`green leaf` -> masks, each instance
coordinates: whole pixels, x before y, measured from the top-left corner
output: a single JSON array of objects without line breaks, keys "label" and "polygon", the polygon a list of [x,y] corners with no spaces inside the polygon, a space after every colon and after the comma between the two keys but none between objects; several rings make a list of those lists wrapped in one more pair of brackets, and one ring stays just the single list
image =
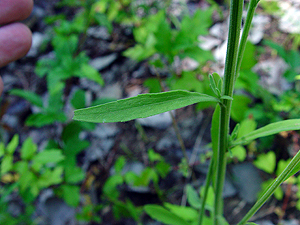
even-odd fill
[{"label": "green leaf", "polygon": [[83,170],[79,167],[76,167],[68,166],[66,167],[65,168],[65,181],[70,184],[75,184],[81,181],[85,178],[85,174]]},{"label": "green leaf", "polygon": [[243,146],[239,145],[237,146],[236,146],[230,150],[232,154],[232,156],[237,158],[240,162],[243,162],[246,158],[247,155],[246,150]]},{"label": "green leaf", "polygon": [[300,130],[300,119],[289,119],[291,120],[286,120],[269,124],[263,127],[249,133],[243,136],[232,142],[232,145],[236,145],[249,143],[249,142],[258,138],[267,136],[279,133],[279,132],[293,130]]},{"label": "green leaf", "polygon": [[193,207],[199,209],[201,206],[201,201],[199,195],[195,189],[190,185],[187,185],[186,187],[187,199],[189,204]]},{"label": "green leaf", "polygon": [[80,77],[85,77],[92,80],[96,82],[100,85],[104,85],[104,82],[99,72],[91,66],[88,64],[82,64],[80,68],[80,71],[74,74]]},{"label": "green leaf", "polygon": [[120,156],[116,161],[114,167],[116,173],[120,173],[125,165],[126,163],[126,158],[124,156]]},{"label": "green leaf", "polygon": [[15,95],[23,98],[30,102],[32,104],[42,108],[43,106],[43,102],[42,98],[38,95],[32,92],[20,89],[14,89],[10,91],[11,96],[12,95]]},{"label": "green leaf", "polygon": [[244,51],[243,58],[241,64],[241,70],[251,70],[253,66],[257,63],[256,56],[256,46],[249,41],[247,41],[245,48],[245,53]]},{"label": "green leaf", "polygon": [[[220,120],[220,108],[219,104],[218,104],[215,109],[212,119],[211,134],[212,146],[213,154],[213,158],[214,162],[217,162],[218,153],[219,141],[219,132],[220,126],[219,128]],[[216,167],[216,163],[214,163],[215,168]],[[216,171],[215,169],[214,171]]]},{"label": "green leaf", "polygon": [[285,180],[286,180],[290,177],[292,176],[300,170],[300,163],[299,161],[289,174]]},{"label": "green leaf", "polygon": [[223,97],[222,95],[220,99],[223,100],[228,100],[232,101],[234,99],[232,97],[225,95],[223,95]]},{"label": "green leaf", "polygon": [[76,109],[79,109],[84,107],[86,106],[85,101],[85,91],[81,90],[77,90],[74,94],[72,100],[71,98],[71,102],[72,106]]},{"label": "green leaf", "polygon": [[241,124],[237,123],[230,136],[231,140],[231,141],[236,139],[239,132],[240,125]]},{"label": "green leaf", "polygon": [[74,136],[67,139],[67,140],[64,147],[64,154],[68,156],[74,156],[81,152],[82,151],[89,146],[90,142],[89,142],[85,140],[80,140],[78,137]]},{"label": "green leaf", "polygon": [[163,207],[158,205],[151,205],[149,204],[144,206],[144,209],[149,216],[155,220],[156,220],[168,225],[190,225],[189,223],[181,218],[175,214],[167,210]]},{"label": "green leaf", "polygon": [[63,167],[55,167],[53,170],[49,169],[48,169],[40,176],[38,180],[38,184],[40,188],[46,188],[52,185],[60,184],[63,180],[63,175],[62,177],[63,171]]},{"label": "green leaf", "polygon": [[245,114],[248,109],[249,109],[248,105],[251,103],[251,99],[249,97],[242,95],[236,95],[232,98],[234,98],[234,102],[233,100],[232,105],[231,115],[232,119],[236,121],[236,122],[240,122],[241,121],[245,118]]},{"label": "green leaf", "polygon": [[284,170],[288,165],[290,163],[291,159],[286,160],[286,161],[282,159],[277,163],[276,176],[279,176]]},{"label": "green leaf", "polygon": [[20,181],[19,179],[20,186],[20,190],[23,191],[24,191],[32,185],[32,183],[36,181],[36,176],[33,172],[29,171],[25,172],[27,173],[22,174],[22,176],[20,176]]},{"label": "green leaf", "polygon": [[197,219],[198,215],[198,211],[192,208],[187,206],[183,206],[175,205],[168,203],[164,203],[164,206],[168,209],[173,213],[186,221],[193,221]]},{"label": "green leaf", "polygon": [[50,150],[45,150],[41,152],[34,156],[32,160],[36,163],[41,163],[43,164],[53,162],[58,162],[62,161],[65,157],[62,153],[62,151],[58,149],[48,149]]},{"label": "green leaf", "polygon": [[21,175],[20,177],[24,176],[22,175],[28,172],[30,167],[28,162],[24,161],[19,161],[15,163],[14,166],[14,170]]},{"label": "green leaf", "polygon": [[15,134],[11,140],[8,144],[6,148],[6,150],[9,154],[13,154],[15,151],[19,143],[19,135]]},{"label": "green leaf", "polygon": [[283,46],[275,43],[276,42],[274,42],[270,40],[264,40],[263,43],[276,50],[280,57],[281,56],[286,62],[287,60],[286,61],[287,56],[287,53]]},{"label": "green leaf", "polygon": [[0,157],[2,157],[5,153],[5,146],[3,142],[1,142],[0,145]]},{"label": "green leaf", "polygon": [[260,154],[254,162],[253,164],[258,168],[268,173],[272,174],[274,171],[276,164],[276,157],[274,152],[270,151],[266,154]]},{"label": "green leaf", "polygon": [[53,113],[51,112],[47,112],[43,113],[31,114],[26,120],[26,125],[28,126],[41,127],[43,126],[52,124],[57,121],[61,122],[65,122],[67,120],[66,115],[62,112]]},{"label": "green leaf", "polygon": [[[178,49],[183,49],[187,48],[192,44],[196,42],[199,35],[204,35],[208,34],[208,29],[211,25],[212,23],[212,19],[213,7],[211,7],[206,10],[199,9],[194,13],[193,17],[191,17],[187,15],[183,17],[181,24],[181,28],[178,34],[175,39],[174,44],[175,48]],[[194,28],[197,27],[197,29]]]},{"label": "green leaf", "polygon": [[229,224],[224,217],[219,215],[218,217],[217,215],[217,219],[220,225],[229,225]]},{"label": "green leaf", "polygon": [[204,92],[204,87],[203,81],[201,81],[197,78],[197,74],[191,71],[183,71],[180,78],[178,79],[176,78],[170,82],[171,84],[170,86],[172,90],[182,90],[193,91],[201,93]]},{"label": "green leaf", "polygon": [[139,178],[135,180],[134,185],[137,186],[142,186],[147,187],[151,181],[156,184],[158,183],[159,179],[158,175],[154,169],[149,167],[146,167],[142,172],[140,176],[137,177]]},{"label": "green leaf", "polygon": [[218,90],[217,85],[212,75],[209,75],[209,78],[210,86],[215,95],[219,98],[220,98],[221,94],[219,88]]},{"label": "green leaf", "polygon": [[128,211],[130,215],[135,221],[139,221],[140,220],[141,212],[142,214],[142,209],[135,206],[131,201],[127,199],[126,202],[126,208]]},{"label": "green leaf", "polygon": [[133,97],[112,102],[105,104],[84,109],[76,110],[74,113],[74,120],[78,120],[82,121],[99,123],[118,122],[123,122],[139,118],[144,118],[165,112],[184,107],[188,105],[193,104],[199,102],[205,102],[209,101],[214,102],[218,102],[218,99],[208,95],[193,92],[181,91],[171,91],[167,92],[152,94],[143,94]]},{"label": "green leaf", "polygon": [[124,180],[122,176],[120,175],[113,175],[115,176],[110,176],[105,183],[103,187],[103,194],[112,199],[117,199],[119,196],[119,191],[117,190],[117,186],[123,184]]},{"label": "green leaf", "polygon": [[80,122],[74,121],[70,123],[68,123],[68,125],[64,127],[61,137],[62,139],[65,143],[70,139],[78,139],[78,136],[79,134],[82,130]]},{"label": "green leaf", "polygon": [[143,84],[144,86],[148,88],[150,93],[157,93],[161,92],[161,86],[159,80],[156,78],[148,78],[148,80],[147,78]]},{"label": "green leaf", "polygon": [[158,28],[158,30],[153,34],[155,34],[156,42],[157,40],[155,47],[157,51],[162,53],[166,55],[166,56],[170,56],[169,54],[171,53],[172,47],[172,33],[170,25],[168,24],[166,20],[162,20],[159,25]]},{"label": "green leaf", "polygon": [[80,188],[79,186],[69,185],[62,185],[61,187],[63,194],[62,196],[66,203],[74,207],[78,206],[78,205],[80,201]]},{"label": "green leaf", "polygon": [[95,21],[98,25],[106,27],[109,33],[111,33],[113,29],[112,23],[108,20],[106,15],[101,13],[96,12],[93,18],[95,19]]},{"label": "green leaf", "polygon": [[240,138],[250,133],[251,132],[252,132],[256,129],[257,125],[257,123],[253,120],[255,119],[253,119],[248,118],[244,120],[240,123],[239,130],[237,136],[237,138]]},{"label": "green leaf", "polygon": [[[264,181],[261,185],[261,190],[258,194],[258,199],[259,199],[263,196],[273,183],[274,183],[275,179],[271,179]],[[277,187],[274,192],[274,197],[278,200],[282,200],[284,194],[282,189],[281,187]]]},{"label": "green leaf", "polygon": [[33,142],[31,138],[27,138],[24,142],[21,149],[21,158],[26,160],[30,160],[33,157],[37,150],[37,145]]},{"label": "green leaf", "polygon": [[1,175],[2,175],[10,171],[13,167],[13,156],[11,155],[5,155],[3,159],[1,161],[1,166],[0,164],[1,168]]},{"label": "green leaf", "polygon": [[[215,194],[212,186],[209,186],[208,192],[207,195],[206,203],[206,207],[209,206],[213,207],[214,204]],[[200,192],[200,197],[203,197],[205,189],[204,185],[203,187],[202,185]]]},{"label": "green leaf", "polygon": [[148,157],[150,162],[160,161],[164,159],[163,158],[160,154],[155,152],[153,149],[149,149],[148,152]]},{"label": "green leaf", "polygon": [[159,175],[163,178],[164,178],[168,175],[171,170],[171,168],[170,164],[169,164],[164,161],[162,161],[158,162],[155,166],[155,168]]},{"label": "green leaf", "polygon": [[155,52],[156,54],[156,49],[153,47],[146,48],[141,44],[137,44],[133,47],[129,48],[125,51],[123,53],[124,56],[128,57],[137,61],[141,61],[148,58],[154,54]]}]

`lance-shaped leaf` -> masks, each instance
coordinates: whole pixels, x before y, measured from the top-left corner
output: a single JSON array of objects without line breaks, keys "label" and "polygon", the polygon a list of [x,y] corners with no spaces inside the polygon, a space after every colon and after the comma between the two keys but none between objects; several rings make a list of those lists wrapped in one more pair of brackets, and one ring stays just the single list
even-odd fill
[{"label": "lance-shaped leaf", "polygon": [[100,123],[119,122],[123,122],[139,118],[144,118],[190,105],[195,103],[202,102],[220,102],[217,98],[207,95],[194,92],[191,92],[179,90],[177,91],[173,91],[160,93],[150,94],[142,94],[135,97],[128,98],[84,109],[75,110],[73,119],[82,121]]},{"label": "lance-shaped leaf", "polygon": [[12,95],[15,95],[21,97],[25,99],[31,103],[37,106],[42,108],[43,106],[43,102],[42,98],[38,95],[32,92],[24,90],[18,89],[14,89],[10,91],[11,96]]},{"label": "lance-shaped leaf", "polygon": [[283,131],[296,130],[300,130],[300,119],[289,119],[291,120],[286,120],[269,124],[263,127],[253,131],[235,140],[231,143],[233,147],[234,146],[242,144],[246,144],[255,139],[271,135],[276,134]]},{"label": "lance-shaped leaf", "polygon": [[158,205],[153,205],[149,204],[144,206],[144,209],[149,216],[154,219],[168,225],[188,225],[191,223],[189,223],[175,214],[171,212],[163,207]]}]

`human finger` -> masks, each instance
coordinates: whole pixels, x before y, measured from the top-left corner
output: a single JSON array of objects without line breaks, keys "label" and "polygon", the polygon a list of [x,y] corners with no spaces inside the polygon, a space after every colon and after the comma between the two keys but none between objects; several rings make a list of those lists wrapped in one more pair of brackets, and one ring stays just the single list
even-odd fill
[{"label": "human finger", "polygon": [[20,21],[26,19],[30,14],[32,10],[33,6],[33,0],[0,0],[0,24],[7,24],[13,22]]},{"label": "human finger", "polygon": [[32,36],[31,32],[28,27],[21,23],[14,23],[0,27],[0,67],[4,66],[7,64],[24,56],[29,50],[30,49],[32,40],[31,41]]}]

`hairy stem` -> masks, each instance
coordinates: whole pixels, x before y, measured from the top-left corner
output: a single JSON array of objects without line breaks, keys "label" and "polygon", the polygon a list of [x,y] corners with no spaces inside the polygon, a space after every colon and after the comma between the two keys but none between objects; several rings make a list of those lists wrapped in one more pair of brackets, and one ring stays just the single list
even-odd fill
[{"label": "hairy stem", "polygon": [[[230,20],[229,29],[227,50],[225,66],[224,75],[224,80],[223,84],[222,95],[225,95],[231,97],[233,96],[233,92],[234,86],[238,52],[239,41],[241,25],[243,6],[243,0],[231,0],[230,9]],[[226,169],[226,153],[228,146],[229,124],[230,119],[231,103],[232,101],[227,99],[223,99],[221,104],[220,125],[219,136],[220,140],[217,159],[216,189],[214,207],[214,224],[217,225],[219,224],[218,218],[221,218],[223,214],[223,202],[222,195],[225,177]]]}]

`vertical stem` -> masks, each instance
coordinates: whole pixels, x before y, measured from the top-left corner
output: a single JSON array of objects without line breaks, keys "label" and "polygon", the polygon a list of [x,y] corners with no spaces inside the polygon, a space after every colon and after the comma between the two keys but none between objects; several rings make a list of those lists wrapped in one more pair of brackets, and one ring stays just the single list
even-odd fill
[{"label": "vertical stem", "polygon": [[203,196],[201,196],[201,206],[199,215],[198,220],[198,225],[202,225],[205,209],[205,205],[208,193],[209,188],[213,173],[214,163],[213,157],[212,156],[209,166],[209,168],[205,182],[205,186]]},{"label": "vertical stem", "polygon": [[240,69],[242,61],[243,56],[245,49],[248,36],[251,26],[252,21],[255,11],[256,8],[260,0],[250,0],[250,2],[248,8],[246,19],[240,42],[238,54],[238,60],[236,70],[236,76],[235,80],[238,76],[238,73]]},{"label": "vertical stem", "polygon": [[[225,66],[224,75],[224,80],[223,84],[222,95],[233,97],[233,92],[235,77],[237,62],[238,50],[240,33],[242,16],[243,6],[244,0],[231,0],[230,7],[230,20],[229,29],[227,50]],[[219,136],[220,140],[218,152],[217,163],[216,189],[214,207],[214,224],[217,225],[219,224],[218,218],[221,218],[223,214],[223,202],[222,195],[225,177],[226,169],[226,153],[228,146],[229,124],[230,119],[231,103],[232,101],[227,99],[223,99],[221,104],[220,125]]]}]

